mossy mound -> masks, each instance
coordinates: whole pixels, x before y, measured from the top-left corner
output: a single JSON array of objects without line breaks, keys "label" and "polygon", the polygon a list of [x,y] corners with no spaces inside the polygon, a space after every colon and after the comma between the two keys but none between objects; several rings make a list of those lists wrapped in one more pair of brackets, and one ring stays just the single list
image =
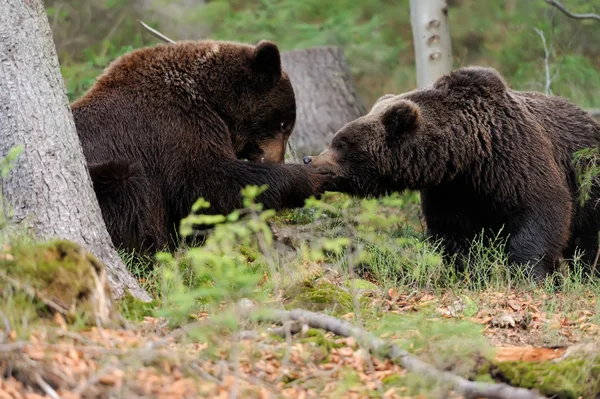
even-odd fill
[{"label": "mossy mound", "polygon": [[600,394],[600,358],[592,359],[568,359],[557,362],[548,361],[544,362],[504,362],[496,364],[491,368],[490,373],[493,377],[514,386],[531,389],[536,388],[541,394],[558,399],[597,398]]},{"label": "mossy mound", "polygon": [[59,313],[69,322],[77,321],[89,325],[95,325],[99,320],[105,323],[118,320],[118,314],[114,308],[104,266],[88,252],[75,243],[61,240],[39,243],[14,243],[5,245],[0,252],[0,280],[4,280],[0,293],[2,300],[0,307],[5,314],[13,315],[16,321],[23,315],[27,315],[31,322],[33,318],[44,318]]}]

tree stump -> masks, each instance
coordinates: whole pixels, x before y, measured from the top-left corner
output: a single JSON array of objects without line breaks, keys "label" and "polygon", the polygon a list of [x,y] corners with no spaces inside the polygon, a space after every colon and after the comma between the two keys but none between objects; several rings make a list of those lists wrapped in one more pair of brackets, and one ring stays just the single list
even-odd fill
[{"label": "tree stump", "polygon": [[359,97],[346,64],[345,56],[342,49],[338,47],[317,47],[306,49],[282,52],[282,64],[284,69],[288,74],[294,88],[297,106],[297,118],[295,128],[289,143],[289,149],[292,156],[292,162],[299,163],[305,155],[315,155],[327,148],[334,134],[347,123],[356,119],[366,113],[365,107]]}]

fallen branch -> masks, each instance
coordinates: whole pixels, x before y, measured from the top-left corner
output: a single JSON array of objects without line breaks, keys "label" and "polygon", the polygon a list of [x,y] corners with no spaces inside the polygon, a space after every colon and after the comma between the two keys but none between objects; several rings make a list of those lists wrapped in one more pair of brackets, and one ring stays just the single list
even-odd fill
[{"label": "fallen branch", "polygon": [[284,323],[288,321],[295,321],[303,323],[313,328],[321,329],[345,337],[353,337],[367,346],[370,351],[384,356],[400,366],[411,372],[431,377],[440,382],[447,383],[467,398],[514,399],[539,399],[544,397],[535,390],[529,390],[521,388],[516,388],[503,383],[495,384],[470,381],[454,374],[439,370],[415,357],[408,352],[393,344],[387,342],[360,328],[356,327],[348,322],[324,314],[298,309],[289,311],[273,310],[267,313],[261,312],[259,318]]},{"label": "fallen branch", "polygon": [[588,19],[592,19],[600,21],[600,15],[592,13],[576,14],[571,12],[565,8],[562,4],[555,0],[545,0],[546,3],[553,6],[559,10],[564,14],[570,18],[583,20]]},{"label": "fallen branch", "polygon": [[61,398],[55,390],[37,373],[35,373],[35,380],[39,387],[49,396],[53,399],[61,399]]}]

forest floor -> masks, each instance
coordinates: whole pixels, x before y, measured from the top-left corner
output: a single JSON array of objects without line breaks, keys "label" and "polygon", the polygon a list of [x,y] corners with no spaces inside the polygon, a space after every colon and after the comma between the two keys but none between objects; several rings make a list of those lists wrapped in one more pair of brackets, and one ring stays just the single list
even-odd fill
[{"label": "forest floor", "polygon": [[[90,398],[109,397],[132,398],[228,398],[232,397],[251,398],[392,398],[459,397],[441,387],[433,388],[391,362],[367,355],[354,338],[341,338],[314,329],[289,341],[260,330],[242,337],[237,343],[224,339],[219,343],[202,343],[182,337],[181,330],[169,328],[163,318],[146,317],[133,329],[100,329],[96,327],[72,333],[62,317],[56,316],[55,326],[32,332],[28,340],[10,340],[0,345],[3,359],[12,349],[12,359],[19,359],[11,377],[0,381],[0,398]],[[385,322],[413,327],[383,334],[386,339],[396,341],[413,340],[420,335],[415,354],[447,370],[458,370],[460,374],[472,372],[478,361],[477,357],[487,352],[495,362],[548,362],[563,357],[567,348],[586,342],[598,342],[600,326],[592,321],[596,317],[595,303],[581,299],[580,310],[568,315],[543,311],[545,298],[533,299],[531,293],[481,293],[478,312],[472,317],[453,316],[464,304],[449,295],[439,298],[423,294],[372,298],[389,309]],[[3,375],[12,362],[1,362]],[[464,323],[451,334],[457,318]],[[341,315],[345,320],[356,320],[355,314]],[[422,313],[431,315],[425,320],[414,317]],[[35,372],[26,371],[26,364],[34,365]],[[477,330],[486,341],[478,340]]]},{"label": "forest floor", "polygon": [[[197,311],[183,321],[173,322],[153,309],[120,305],[121,313],[128,319],[126,327],[91,326],[76,320],[68,322],[57,312],[38,324],[26,313],[15,317],[16,301],[8,301],[7,290],[0,287],[5,307],[0,307],[0,399],[15,398],[197,398],[461,398],[451,389],[421,375],[416,375],[389,360],[369,354],[355,338],[344,338],[311,327],[288,337],[271,329],[277,325],[266,323],[232,323],[240,328],[233,334],[228,321],[214,322],[219,315],[226,319],[225,311]],[[507,383],[526,388],[535,388],[548,397],[565,398],[593,398],[600,394],[600,357],[597,343],[600,339],[600,307],[597,288],[580,282],[559,290],[491,284],[481,290],[459,286],[422,288],[414,281],[394,284],[370,273],[354,278],[332,270],[325,262],[300,262],[302,277],[265,301],[272,308],[300,308],[327,313],[360,326],[378,336],[401,347],[440,370],[448,371],[472,380]]]}]

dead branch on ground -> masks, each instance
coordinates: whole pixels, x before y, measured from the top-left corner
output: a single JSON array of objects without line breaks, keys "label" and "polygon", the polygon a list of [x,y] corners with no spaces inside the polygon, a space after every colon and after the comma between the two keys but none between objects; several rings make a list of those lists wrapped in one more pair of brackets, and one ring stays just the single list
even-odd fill
[{"label": "dead branch on ground", "polygon": [[439,370],[424,362],[397,346],[377,337],[370,333],[347,322],[328,315],[299,309],[295,309],[290,311],[272,310],[270,314],[261,313],[260,318],[283,323],[290,321],[299,321],[313,328],[325,330],[344,337],[353,337],[364,344],[371,352],[387,357],[393,362],[411,372],[428,376],[441,382],[448,384],[467,398],[512,399],[539,399],[544,397],[535,390],[529,390],[521,388],[517,388],[501,383],[497,384],[489,383],[473,382],[451,373]]}]

